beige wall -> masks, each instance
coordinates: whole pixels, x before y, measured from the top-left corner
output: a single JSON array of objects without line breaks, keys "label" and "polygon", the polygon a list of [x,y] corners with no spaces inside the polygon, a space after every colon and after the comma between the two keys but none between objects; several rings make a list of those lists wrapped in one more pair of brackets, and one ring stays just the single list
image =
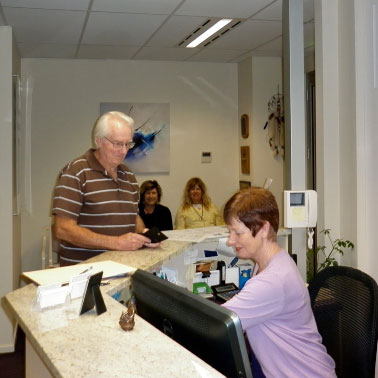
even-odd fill
[{"label": "beige wall", "polygon": [[[238,188],[238,141],[237,64],[186,63],[133,61],[58,60],[38,59],[23,59],[22,64],[22,79],[24,96],[23,107],[24,120],[21,134],[25,152],[22,158],[22,189],[23,193],[22,210],[22,269],[27,270],[40,268],[41,230],[48,223],[51,195],[58,172],[65,164],[89,148],[92,124],[99,114],[99,102],[161,102],[170,104],[170,134],[171,150],[169,174],[160,174],[136,177],[140,183],[146,179],[156,178],[163,188],[163,203],[169,206],[174,216],[180,203],[184,185],[189,178],[195,175],[200,176],[208,186],[210,195],[217,206],[222,207],[224,203]],[[212,164],[201,164],[201,151],[212,151]]]},{"label": "beige wall", "polygon": [[[38,269],[40,265],[41,230],[48,222],[52,192],[56,176],[63,166],[90,146],[89,136],[94,119],[98,116],[100,102],[170,102],[171,165],[169,174],[137,175],[139,183],[151,178],[157,179],[163,187],[163,203],[169,206],[174,215],[180,203],[184,185],[190,177],[197,175],[203,178],[216,205],[221,209],[226,201],[239,187],[239,179],[251,181],[253,185],[262,185],[267,175],[275,180],[271,188],[282,210],[283,166],[282,158],[274,158],[268,145],[263,127],[268,117],[267,102],[281,85],[281,59],[257,57],[238,64],[228,64],[116,61],[26,59],[22,61],[23,104],[22,154],[21,158],[22,218],[22,270]],[[251,175],[246,177],[240,173],[240,146],[246,143],[251,147]],[[250,137],[244,140],[240,135],[240,114],[246,112],[250,117]],[[212,151],[212,164],[201,164],[201,151]]]},{"label": "beige wall", "polygon": [[[372,55],[378,50],[377,25],[373,21],[378,19],[378,0],[362,0],[354,2],[355,20],[355,67],[356,77],[355,90],[356,94],[355,115],[355,133],[349,137],[355,138],[356,168],[356,181],[353,186],[353,190],[357,192],[357,197],[355,204],[357,216],[355,220],[358,246],[357,267],[373,276],[378,283],[377,242],[376,238],[378,206],[377,194],[378,182],[378,171],[377,167],[378,159],[378,70],[377,56]],[[378,365],[375,372],[378,377]],[[343,221],[347,225],[347,217]]]},{"label": "beige wall", "polygon": [[323,0],[315,2],[315,43],[316,55],[315,60],[316,76],[317,160],[318,206],[318,227],[331,228],[334,238],[346,238],[352,240],[356,246],[354,252],[345,254],[340,260],[343,265],[354,266],[368,273],[378,281],[378,267],[376,255],[376,218],[378,210],[377,194],[378,178],[377,168],[378,152],[376,147],[378,142],[377,113],[378,92],[374,74],[378,75],[377,67],[373,54],[374,29],[373,16],[377,17],[378,0],[351,0],[342,2]]},{"label": "beige wall", "polygon": [[[250,175],[245,175],[240,172],[239,176],[240,180],[251,181],[252,185],[259,186],[263,185],[266,177],[272,178],[273,182],[270,188],[276,198],[280,211],[282,215],[283,185],[284,163],[282,157],[273,155],[272,151],[269,146],[267,136],[268,132],[264,127],[269,115],[268,110],[268,102],[273,95],[277,94],[278,88],[282,94],[282,62],[281,58],[273,57],[253,57],[245,60],[239,64],[238,72],[239,108],[239,115],[245,113],[249,115],[249,124],[250,130],[249,137],[245,139],[241,137],[240,128],[240,120],[238,133],[240,146],[249,146],[251,159],[250,165],[251,169]],[[281,216],[280,223],[283,224],[283,217]]]},{"label": "beige wall", "polygon": [[[20,237],[19,218],[16,213],[16,193],[14,176],[16,172],[15,165],[15,143],[13,137],[14,128],[13,97],[13,79],[12,75],[17,73],[19,65],[19,60],[18,55],[14,48],[12,37],[12,31],[10,27],[0,27],[0,48],[2,52],[0,58],[0,173],[2,178],[0,181],[0,238],[2,247],[0,251],[0,275],[1,279],[0,290],[0,297],[17,288],[20,269],[19,265],[20,259],[19,241]],[[0,308],[0,353],[10,352],[14,350],[13,339],[14,329],[12,320],[8,318],[2,308]]]}]

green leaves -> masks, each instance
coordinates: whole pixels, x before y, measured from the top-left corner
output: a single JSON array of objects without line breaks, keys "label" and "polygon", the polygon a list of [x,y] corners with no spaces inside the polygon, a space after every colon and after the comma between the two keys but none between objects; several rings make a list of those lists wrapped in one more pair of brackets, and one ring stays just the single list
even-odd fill
[{"label": "green leaves", "polygon": [[349,240],[339,239],[333,240],[331,236],[331,229],[325,229],[319,232],[323,233],[328,239],[330,243],[330,247],[329,251],[325,245],[316,247],[315,250],[307,250],[310,255],[316,254],[317,258],[317,261],[319,261],[319,257],[323,257],[322,262],[318,265],[316,269],[316,273],[329,266],[337,266],[338,262],[335,257],[337,254],[344,255],[345,251],[354,249],[354,243]]}]

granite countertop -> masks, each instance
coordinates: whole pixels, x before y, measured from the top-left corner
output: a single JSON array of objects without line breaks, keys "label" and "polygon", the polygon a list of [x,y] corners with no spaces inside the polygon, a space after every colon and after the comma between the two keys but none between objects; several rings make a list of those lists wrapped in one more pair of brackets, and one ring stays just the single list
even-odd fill
[{"label": "granite countertop", "polygon": [[150,271],[161,266],[164,263],[185,251],[192,243],[190,242],[165,240],[159,248],[144,248],[134,251],[108,251],[101,254],[86,261],[86,262],[111,260],[139,269]]},{"label": "granite countertop", "polygon": [[[101,288],[107,311],[99,316],[93,310],[78,317],[81,299],[74,300],[68,305],[40,311],[32,310],[37,288],[33,283],[5,295],[3,302],[7,311],[15,317],[25,333],[28,339],[54,377],[113,377],[133,378],[142,377],[223,377],[223,375],[155,328],[143,319],[136,315],[135,326],[132,331],[126,332],[121,329],[118,323],[121,314],[126,308],[110,296],[115,290],[125,285],[129,278],[116,279],[112,284]],[[137,268],[152,270],[185,250],[191,243],[165,240],[158,249],[144,249],[130,252],[109,251],[89,261],[113,260]]]}]

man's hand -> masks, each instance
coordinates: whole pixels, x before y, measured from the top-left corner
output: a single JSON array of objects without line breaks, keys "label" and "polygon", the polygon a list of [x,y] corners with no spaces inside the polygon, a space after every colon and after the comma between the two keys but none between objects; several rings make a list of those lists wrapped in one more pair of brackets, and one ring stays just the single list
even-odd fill
[{"label": "man's hand", "polygon": [[77,225],[76,221],[62,216],[55,216],[55,234],[58,239],[63,240],[75,245],[86,248],[101,248],[109,250],[118,250],[122,251],[127,250],[136,250],[144,246],[154,248],[159,247],[161,243],[151,243],[150,239],[138,233],[127,233],[120,236],[112,236],[95,233],[88,229]]},{"label": "man's hand", "polygon": [[118,237],[119,244],[117,249],[120,250],[136,250],[150,243],[151,241],[150,239],[140,234],[129,232]]},{"label": "man's hand", "polygon": [[157,248],[161,246],[161,242],[157,242],[159,243],[145,243],[144,246],[151,248]]},{"label": "man's hand", "polygon": [[119,239],[120,244],[118,249],[121,250],[136,250],[144,246],[151,248],[155,248],[159,247],[162,243],[151,243],[151,240],[141,234],[133,233],[128,233],[120,236]]}]

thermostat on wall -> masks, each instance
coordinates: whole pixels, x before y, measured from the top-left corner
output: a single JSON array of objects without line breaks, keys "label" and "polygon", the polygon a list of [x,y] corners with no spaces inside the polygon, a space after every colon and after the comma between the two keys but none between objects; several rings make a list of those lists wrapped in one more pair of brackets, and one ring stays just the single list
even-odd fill
[{"label": "thermostat on wall", "polygon": [[212,159],[211,154],[211,152],[202,152],[201,162],[204,163],[211,163]]}]

